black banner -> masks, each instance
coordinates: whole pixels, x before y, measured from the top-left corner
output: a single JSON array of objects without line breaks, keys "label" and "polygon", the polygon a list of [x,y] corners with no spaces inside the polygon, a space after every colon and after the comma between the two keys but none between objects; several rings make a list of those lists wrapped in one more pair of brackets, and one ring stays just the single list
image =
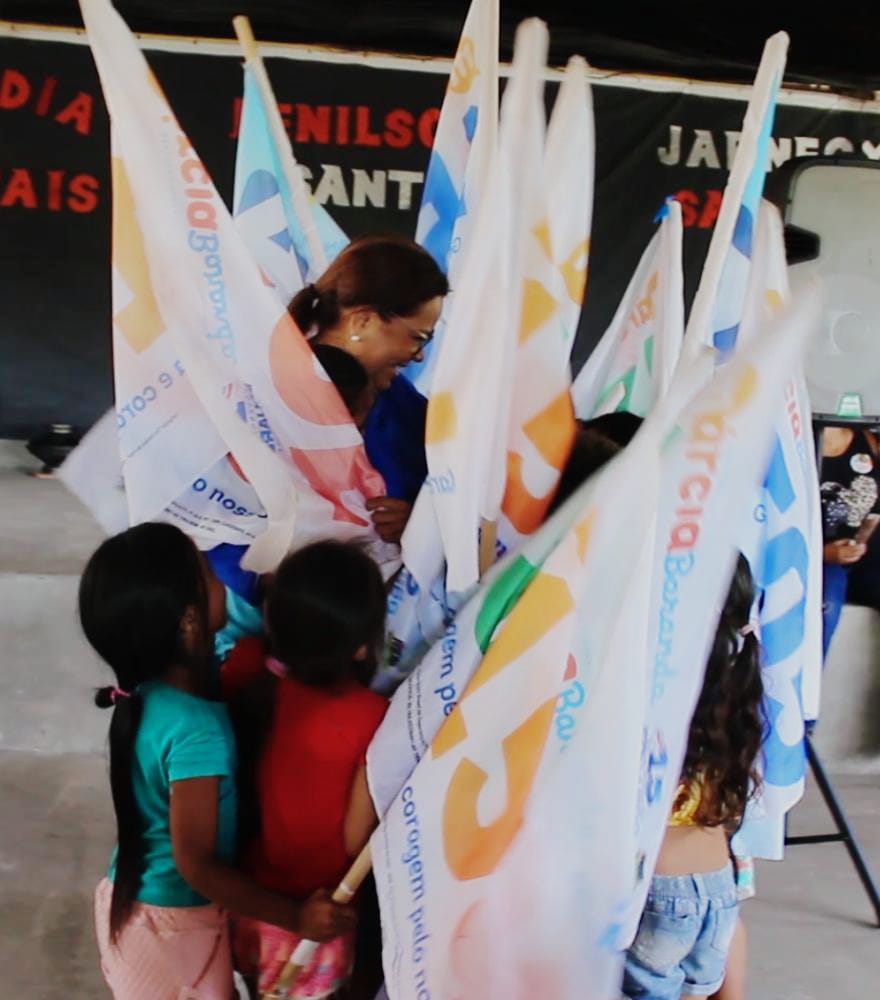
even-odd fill
[{"label": "black banner", "polygon": [[[89,48],[81,44],[0,38],[0,352],[0,436],[26,437],[49,422],[66,421],[86,429],[111,403],[109,136],[107,117]],[[576,369],[605,328],[653,230],[653,217],[667,195],[677,195],[685,212],[687,292],[692,296],[745,111],[743,100],[602,84],[593,87],[597,134],[596,195],[587,299],[573,361]],[[275,58],[266,62],[298,160],[309,170],[312,189],[350,236],[377,229],[413,234],[427,160],[446,80],[445,74],[359,61],[338,62]],[[181,123],[227,200],[231,194],[242,77],[238,58],[199,54],[196,47],[190,52],[148,51],[147,56]],[[880,160],[880,117],[875,113],[780,105],[774,130],[773,165],[795,156],[848,152]],[[555,83],[547,87],[548,108],[556,94]]]}]

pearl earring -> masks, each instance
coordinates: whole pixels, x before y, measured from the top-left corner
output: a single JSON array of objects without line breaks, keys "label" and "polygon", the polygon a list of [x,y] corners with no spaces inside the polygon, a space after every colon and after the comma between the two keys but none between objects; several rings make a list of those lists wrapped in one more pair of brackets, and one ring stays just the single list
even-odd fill
[{"label": "pearl earring", "polygon": [[352,334],[349,338],[351,342],[360,342],[362,338],[361,337],[361,336],[356,334]]}]

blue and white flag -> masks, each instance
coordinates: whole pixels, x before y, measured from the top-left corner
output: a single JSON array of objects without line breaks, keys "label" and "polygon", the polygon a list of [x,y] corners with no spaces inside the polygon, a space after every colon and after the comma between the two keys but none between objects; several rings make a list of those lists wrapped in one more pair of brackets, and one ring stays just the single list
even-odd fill
[{"label": "blue and white flag", "polygon": [[[763,782],[760,797],[751,803],[747,819],[734,844],[741,854],[781,860],[784,846],[784,815],[803,795],[805,770],[804,719],[817,717],[822,657],[821,620],[822,584],[822,536],[817,468],[810,422],[811,410],[802,369],[798,365],[787,382],[779,406],[770,465],[741,548],[751,564],[761,594],[758,616],[763,657],[763,675],[768,732],[761,764]],[[762,336],[789,296],[782,223],[778,211],[764,201],[760,209],[753,255],[753,266],[738,344],[743,344]]]},{"label": "blue and white flag", "polygon": [[424,352],[424,360],[407,366],[403,373],[425,395],[429,394],[438,347],[452,306],[469,245],[477,208],[490,182],[491,159],[496,146],[498,126],[498,64],[499,0],[472,0],[462,31],[442,106],[423,190],[415,239],[428,250],[449,278],[452,292],[448,297],[432,343]]},{"label": "blue and white flag", "polygon": [[330,215],[309,193],[295,160],[286,133],[277,134],[277,107],[263,66],[248,62],[244,68],[244,91],[236,159],[233,203],[236,227],[284,305],[308,282],[316,280],[348,242],[347,237]]},{"label": "blue and white flag", "polygon": [[755,227],[769,161],[770,142],[778,93],[782,82],[789,39],[783,31],[767,40],[744,119],[740,141],[731,170],[699,285],[688,321],[682,355],[687,362],[706,344],[714,346],[723,358],[731,352],[736,341],[749,278]]}]

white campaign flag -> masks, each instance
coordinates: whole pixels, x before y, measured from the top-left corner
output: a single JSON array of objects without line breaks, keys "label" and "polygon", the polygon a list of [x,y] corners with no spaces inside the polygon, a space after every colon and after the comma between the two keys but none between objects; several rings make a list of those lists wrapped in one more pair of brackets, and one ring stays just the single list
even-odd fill
[{"label": "white campaign flag", "polygon": [[[337,392],[316,363],[303,336],[266,284],[199,158],[180,129],[132,35],[107,0],[81,0],[83,14],[111,117],[114,145],[114,233],[114,334],[118,413],[121,425],[123,470],[133,523],[161,515],[229,452],[262,505],[268,523],[249,553],[254,569],[271,569],[291,545],[295,522],[298,541],[329,534],[367,539],[382,562],[394,557],[374,535],[364,497],[384,493],[384,485],[366,459],[361,438]],[[237,501],[220,486],[211,489],[209,500],[229,510]],[[119,395],[122,386],[149,386],[127,400]]]},{"label": "white campaign flag", "polygon": [[[550,913],[561,871],[543,881],[528,877],[555,853],[560,862],[573,857],[582,828],[555,824],[550,842],[539,836],[548,826],[537,810],[549,801],[541,790],[566,762],[567,746],[578,724],[572,715],[583,703],[576,692],[601,688],[602,669],[617,617],[652,520],[660,439],[656,427],[645,427],[631,449],[600,472],[556,515],[574,522],[542,562],[513,593],[485,593],[473,617],[474,633],[447,636],[442,647],[446,683],[459,686],[436,730],[412,696],[418,689],[408,681],[398,693],[367,758],[373,792],[381,769],[379,746],[398,727],[397,743],[425,739],[430,748],[400,785],[371,844],[384,928],[383,961],[390,1000],[406,1000],[421,993],[441,999],[465,996],[527,1000],[544,990],[561,1000],[597,996],[584,993],[584,964],[574,948],[553,941],[551,933],[567,917],[566,943],[572,946],[583,898],[546,928],[514,917],[515,912]],[[596,911],[613,915],[625,885],[617,877],[609,904]],[[632,777],[638,764],[638,716],[630,744]],[[608,952],[602,974],[610,979],[620,959]],[[628,484],[637,466],[645,491],[635,494]],[[524,569],[516,556],[506,572],[513,574]],[[598,854],[587,861],[594,873],[603,862]],[[388,757],[387,764],[400,772],[400,758]],[[440,689],[431,700],[441,706],[446,693]],[[409,703],[408,719],[394,710]],[[598,704],[607,709],[610,698],[604,694]],[[485,641],[485,656],[473,650]],[[503,574],[493,580],[504,591]],[[628,813],[635,812],[633,792]]]},{"label": "white campaign flag", "polygon": [[645,251],[608,328],[581,369],[571,390],[577,416],[584,420],[621,409],[645,417],[656,401],[666,393],[679,357],[684,331],[684,314],[681,206],[671,198],[662,209],[660,225]]},{"label": "white campaign flag", "polygon": [[423,361],[410,363],[402,372],[425,396],[430,393],[434,369],[471,245],[477,214],[493,181],[491,166],[497,143],[498,109],[499,0],[472,0],[462,30],[442,106],[423,188],[415,238],[433,257],[449,278],[451,291],[446,300],[432,343],[425,348]]},{"label": "white campaign flag", "polygon": [[[522,309],[521,294],[526,243],[532,218],[529,201],[536,194],[531,186],[541,178],[529,164],[538,163],[544,135],[543,76],[548,40],[546,26],[533,18],[518,27],[511,80],[505,93],[492,187],[481,204],[465,268],[452,307],[449,329],[438,354],[427,418],[426,445],[429,474],[426,486],[431,494],[447,564],[447,590],[451,593],[465,593],[479,578],[478,535],[481,520],[496,521],[505,486],[505,449],[501,441],[509,425],[517,337]],[[425,577],[413,568],[423,560],[418,551],[420,526],[411,522],[403,538],[404,560],[419,582],[432,580],[442,567],[432,567]],[[484,322],[488,312],[494,317],[491,323]]]},{"label": "white campaign flag", "polygon": [[505,479],[497,548],[502,552],[514,549],[542,523],[571,450],[576,428],[572,404],[569,360],[586,281],[592,201],[592,169],[595,157],[592,100],[583,59],[571,58],[551,115],[543,160],[532,153],[520,166],[529,218],[521,296],[522,301],[509,428],[496,447],[499,459],[506,455],[506,468],[494,474]]},{"label": "white campaign flag", "polygon": [[751,512],[751,502],[764,474],[781,393],[793,370],[801,364],[812,317],[818,314],[818,295],[814,287],[775,320],[758,341],[743,347],[687,405],[664,450],[657,524],[649,644],[649,696],[645,732],[634,869],[639,873],[627,916],[622,921],[620,946],[626,947],[635,933],[675,795],[684,758],[691,717],[701,689],[706,660],[731,579],[737,551]]},{"label": "white campaign flag", "polygon": [[[822,664],[822,527],[816,459],[811,429],[811,411],[802,366],[794,366],[780,396],[770,463],[740,547],[750,562],[762,597],[758,611],[765,693],[765,713],[769,728],[759,763],[762,776],[761,796],[750,803],[747,820],[734,841],[741,854],[781,860],[784,850],[784,815],[803,795],[805,773],[804,720],[817,718]],[[767,202],[761,202],[752,259],[753,265],[737,346],[737,351],[761,336],[790,297],[782,221],[777,210]]]}]

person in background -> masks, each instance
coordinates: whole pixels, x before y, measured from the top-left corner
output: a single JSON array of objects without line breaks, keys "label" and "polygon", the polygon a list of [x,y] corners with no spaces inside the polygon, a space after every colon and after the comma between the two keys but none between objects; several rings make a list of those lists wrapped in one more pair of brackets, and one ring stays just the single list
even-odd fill
[{"label": "person in background", "polygon": [[867,518],[880,512],[880,448],[875,432],[843,426],[825,427],[822,436],[822,460],[820,472],[823,531],[823,650],[826,656],[844,603],[850,603],[880,609],[880,533],[875,533],[864,540],[858,536]]}]

